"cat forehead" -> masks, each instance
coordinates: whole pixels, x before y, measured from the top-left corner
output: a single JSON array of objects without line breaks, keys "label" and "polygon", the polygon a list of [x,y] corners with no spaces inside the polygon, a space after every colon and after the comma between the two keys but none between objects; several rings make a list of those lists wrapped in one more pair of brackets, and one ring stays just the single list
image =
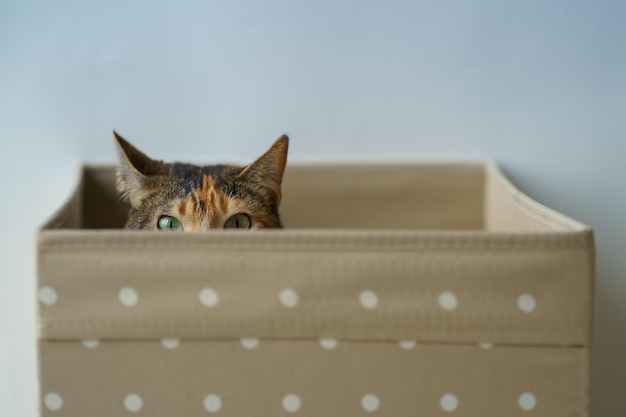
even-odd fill
[{"label": "cat forehead", "polygon": [[240,200],[237,204],[244,203],[255,207],[259,207],[268,204],[263,195],[255,186],[245,179],[240,177],[241,168],[230,166],[197,167],[181,164],[176,172],[172,171],[168,174],[169,184],[156,193],[161,195],[160,201],[164,204],[176,203],[176,201],[193,199],[198,203],[200,208],[221,205],[225,207],[227,201]]},{"label": "cat forehead", "polygon": [[225,179],[234,177],[241,172],[242,168],[240,167],[228,165],[214,165],[200,166],[182,163],[167,164],[167,173],[169,177],[179,180],[187,180],[195,182],[199,187],[202,183],[204,176],[211,176],[218,182]]}]

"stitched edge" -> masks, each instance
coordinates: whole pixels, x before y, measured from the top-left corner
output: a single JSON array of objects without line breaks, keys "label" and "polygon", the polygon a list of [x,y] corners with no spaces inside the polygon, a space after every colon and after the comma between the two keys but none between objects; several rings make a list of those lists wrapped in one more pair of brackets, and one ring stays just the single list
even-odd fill
[{"label": "stitched edge", "polygon": [[113,231],[52,232],[48,231],[40,232],[40,253],[49,253],[60,251],[89,251],[105,249],[109,251],[130,250],[151,250],[160,249],[177,250],[181,249],[190,250],[205,249],[220,250],[277,251],[341,250],[346,252],[371,250],[380,251],[451,250],[456,251],[505,250],[555,250],[586,249],[593,250],[593,237],[590,230],[574,232],[522,234],[495,234],[480,232],[469,232],[464,235],[457,233],[442,233],[430,234],[426,232],[405,233],[397,232],[314,231],[292,230],[290,231],[254,232],[254,234],[236,236],[227,232],[211,232],[212,235],[160,235],[143,232]]}]

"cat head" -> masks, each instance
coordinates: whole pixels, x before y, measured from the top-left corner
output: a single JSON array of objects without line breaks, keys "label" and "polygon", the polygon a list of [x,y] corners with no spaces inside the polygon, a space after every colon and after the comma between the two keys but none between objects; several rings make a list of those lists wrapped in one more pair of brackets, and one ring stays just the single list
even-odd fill
[{"label": "cat head", "polygon": [[184,163],[167,163],[149,158],[114,131],[114,137],[119,149],[117,172],[117,190],[131,205],[126,229],[203,231],[213,229],[236,228],[243,229],[282,228],[278,210],[281,197],[281,185],[288,152],[288,137],[284,135],[277,139],[267,152],[245,167],[226,165],[198,166]]}]

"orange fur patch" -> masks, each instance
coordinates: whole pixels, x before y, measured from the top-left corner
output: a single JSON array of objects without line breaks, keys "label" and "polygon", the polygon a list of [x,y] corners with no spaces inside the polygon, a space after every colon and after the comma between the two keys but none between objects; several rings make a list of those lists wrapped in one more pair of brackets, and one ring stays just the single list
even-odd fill
[{"label": "orange fur patch", "polygon": [[186,201],[182,201],[184,202],[181,202],[178,208],[178,210],[181,216],[185,216],[186,214],[186,210],[188,202]]},{"label": "orange fur patch", "polygon": [[228,197],[215,185],[213,178],[209,175],[204,175],[203,179],[202,186],[197,193],[198,198],[204,203],[205,213],[199,213],[197,208],[195,211],[198,218],[207,217],[211,228],[219,227],[227,214],[229,207]]}]

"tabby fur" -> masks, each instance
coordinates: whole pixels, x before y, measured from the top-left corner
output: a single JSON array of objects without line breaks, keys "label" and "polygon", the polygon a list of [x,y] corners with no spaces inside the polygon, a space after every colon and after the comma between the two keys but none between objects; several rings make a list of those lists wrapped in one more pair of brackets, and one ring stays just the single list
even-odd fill
[{"label": "tabby fur", "polygon": [[160,217],[169,216],[179,219],[185,231],[202,231],[224,228],[226,221],[233,216],[242,213],[249,217],[251,229],[283,227],[278,213],[281,196],[281,186],[288,153],[288,137],[284,135],[277,139],[267,152],[250,164],[244,167],[225,165],[198,166],[185,163],[167,163],[149,158],[114,131],[114,138],[119,150],[117,173],[117,188],[122,198],[130,202],[131,207],[126,225],[127,229],[157,230]]}]

